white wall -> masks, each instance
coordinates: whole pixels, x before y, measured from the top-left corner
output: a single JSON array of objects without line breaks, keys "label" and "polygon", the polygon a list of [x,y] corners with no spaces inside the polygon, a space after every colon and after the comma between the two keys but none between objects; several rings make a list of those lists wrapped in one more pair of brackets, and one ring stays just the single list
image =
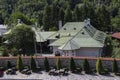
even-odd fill
[{"label": "white wall", "polygon": [[76,56],[91,56],[98,57],[100,52],[101,52],[101,48],[81,48],[78,50],[76,50]]},{"label": "white wall", "polygon": [[55,46],[54,45],[53,50],[54,55],[56,51],[59,51],[60,52],[62,56],[86,56],[99,57],[101,52],[101,48],[88,48],[90,47],[86,48],[80,48],[79,50],[71,51],[65,51],[59,50],[57,46]]},{"label": "white wall", "polygon": [[53,46],[53,53],[55,54],[56,51],[60,51],[58,52],[62,53],[62,51],[58,49],[58,46]]}]

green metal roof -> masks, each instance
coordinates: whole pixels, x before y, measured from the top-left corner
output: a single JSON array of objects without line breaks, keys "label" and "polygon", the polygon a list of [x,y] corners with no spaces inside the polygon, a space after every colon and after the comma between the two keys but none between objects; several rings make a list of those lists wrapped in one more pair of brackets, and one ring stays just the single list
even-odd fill
[{"label": "green metal roof", "polygon": [[57,40],[50,44],[50,46],[59,46],[63,45],[63,44],[68,42],[72,37],[64,37],[57,39]]},{"label": "green metal roof", "polygon": [[59,35],[59,37],[67,37],[68,36],[69,38],[69,34],[71,36],[75,36],[79,31],[80,30],[84,27],[84,23],[82,22],[69,22],[65,24],[60,30],[49,37],[48,39],[58,39],[55,37]]},{"label": "green metal roof", "polygon": [[43,42],[48,40],[49,39],[47,38],[56,32],[45,32],[35,31],[36,37],[36,41],[39,42]]},{"label": "green metal roof", "polygon": [[[90,24],[85,26],[84,27],[84,23],[82,22],[72,22],[70,23],[71,22],[67,23],[63,26],[63,28],[53,35],[52,34],[52,38],[54,36],[55,38],[55,34],[58,35],[59,35],[59,39],[54,42],[51,44],[49,45],[52,46],[59,46],[59,49],[66,50],[71,50],[78,49],[82,47],[102,47],[104,46],[104,42],[106,37],[106,34],[103,32],[96,29],[91,25]],[[72,38],[69,38],[70,37]]]},{"label": "green metal roof", "polygon": [[58,48],[58,49],[65,50],[72,50],[79,49],[80,48],[78,44],[76,44],[78,43],[73,40],[71,40],[69,41]]}]

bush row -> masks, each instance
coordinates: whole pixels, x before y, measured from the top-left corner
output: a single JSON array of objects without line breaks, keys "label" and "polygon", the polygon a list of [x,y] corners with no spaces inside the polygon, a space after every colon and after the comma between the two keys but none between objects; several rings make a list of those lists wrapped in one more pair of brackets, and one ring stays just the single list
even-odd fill
[{"label": "bush row", "polygon": [[[100,58],[99,57],[96,63],[96,67],[95,71],[100,74],[104,74],[104,73],[108,72],[107,69],[104,68],[102,64],[102,62]],[[86,73],[90,73],[94,71],[92,70],[87,59],[84,59],[82,63],[82,68],[80,69]],[[68,67],[69,71],[74,72],[77,70],[76,64],[73,58],[71,57],[69,61],[69,66]],[[21,57],[22,56],[18,56],[16,68],[20,71],[22,71],[24,67]],[[37,67],[36,60],[32,57],[31,56],[30,65],[29,64],[30,68],[33,72],[36,71]],[[46,56],[44,59],[44,68],[46,72],[49,72],[51,66],[49,65],[49,61]],[[118,68],[117,61],[114,59],[112,63],[112,72],[116,74],[117,72],[118,74]],[[59,57],[56,61],[56,69],[59,70],[63,68],[61,63],[62,63]],[[10,61],[7,61],[7,68],[11,68],[12,66]]]}]

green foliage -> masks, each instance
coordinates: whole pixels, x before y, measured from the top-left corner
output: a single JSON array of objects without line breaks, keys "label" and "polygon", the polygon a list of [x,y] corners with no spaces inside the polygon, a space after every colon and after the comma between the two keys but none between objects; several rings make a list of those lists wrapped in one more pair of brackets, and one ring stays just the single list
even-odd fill
[{"label": "green foliage", "polygon": [[77,6],[75,6],[73,13],[73,21],[81,21],[82,15],[82,14],[79,7]]},{"label": "green foliage", "polygon": [[103,5],[99,6],[98,6],[96,10],[96,14],[100,16],[97,16],[96,20],[98,21],[96,23],[98,24],[95,26],[99,26],[97,27],[99,30],[106,31],[110,31],[111,27],[110,29],[111,18],[110,20],[110,14],[108,10],[107,11],[106,6]]},{"label": "green foliage", "polygon": [[62,67],[60,58],[58,58],[56,62],[56,66],[59,71]]},{"label": "green foliage", "polygon": [[96,69],[97,73],[102,74],[100,73],[104,72],[104,70],[101,59],[99,57],[96,63]]},{"label": "green foliage", "polygon": [[88,60],[86,59],[85,58],[82,64],[82,68],[84,72],[85,70],[85,73],[90,73],[91,69],[90,71],[90,66]]},{"label": "green foliage", "polygon": [[73,72],[76,70],[76,65],[73,58],[71,56],[69,64],[69,69],[72,73]]},{"label": "green foliage", "polygon": [[48,72],[50,70],[49,63],[47,57],[45,57],[44,62],[45,71]]},{"label": "green foliage", "polygon": [[113,73],[117,73],[118,72],[118,68],[117,61],[114,59],[112,63],[112,71]]},{"label": "green foliage", "polygon": [[67,22],[71,22],[72,20],[72,13],[69,6],[68,6],[65,12],[64,21]]},{"label": "green foliage", "polygon": [[18,55],[18,51],[17,48],[14,47],[10,50],[12,50],[12,54],[13,56],[17,56]]},{"label": "green foliage", "polygon": [[43,26],[45,27],[43,27],[45,31],[48,31],[51,26],[52,28],[52,21],[53,17],[52,12],[52,7],[48,5],[47,4],[44,10],[43,19]]},{"label": "green foliage", "polygon": [[58,17],[60,21],[61,19],[64,23],[64,15],[65,13],[63,8],[60,8]]},{"label": "green foliage", "polygon": [[11,34],[8,35],[7,38],[8,39],[10,44],[9,45],[9,46],[13,46],[14,48],[14,45],[17,49],[18,51],[21,47],[24,51],[24,53],[30,53],[25,51],[33,50],[34,49],[34,45],[32,44],[34,44],[35,34],[33,30],[32,31],[31,27],[24,24],[21,24],[16,26],[12,29]]},{"label": "green foliage", "polygon": [[22,22],[28,25],[30,25],[34,23],[25,15],[19,12],[16,12],[12,14],[11,17],[12,18],[14,19],[12,19],[14,23],[17,23],[17,19],[21,19]]},{"label": "green foliage", "polygon": [[17,66],[16,66],[19,71],[22,71],[23,69],[23,63],[21,57],[22,56],[18,56],[17,62]]},{"label": "green foliage", "polygon": [[108,56],[108,57],[112,56],[113,46],[111,36],[108,35],[105,40],[105,44],[103,50],[104,56]]},{"label": "green foliage", "polygon": [[30,65],[30,69],[34,72],[36,70],[37,66],[36,67],[36,62],[32,56],[31,55]]},{"label": "green foliage", "polygon": [[[117,30],[120,28],[116,26],[120,25],[118,24],[119,20],[114,18],[119,18],[119,13],[120,1],[118,0],[30,0],[32,1],[26,0],[0,0],[0,3],[2,3],[0,11],[0,23],[4,24],[8,24],[9,26],[10,27],[17,22],[16,20],[19,18],[26,24],[33,24],[37,21],[38,22],[38,26],[45,26],[43,27],[46,31],[51,30],[48,28],[56,27],[58,30],[58,25],[57,25],[59,20],[61,20],[65,22],[72,21],[82,21],[87,18],[90,18],[91,20],[92,25],[99,29],[103,31],[110,31],[111,24],[110,19],[112,19],[112,25],[115,30]],[[67,8],[69,5],[69,9]],[[76,7],[77,5],[78,7],[78,8]],[[72,14],[73,12],[73,16]],[[14,21],[15,23],[13,23]],[[47,7],[48,6],[50,7]]]},{"label": "green foliage", "polygon": [[114,17],[116,18],[112,18],[111,21],[113,27],[113,31],[120,31],[120,27],[119,29],[120,23],[120,17]]},{"label": "green foliage", "polygon": [[8,51],[7,53],[7,49],[4,49],[2,53],[2,56],[7,57],[5,56],[9,56]]},{"label": "green foliage", "polygon": [[11,68],[12,66],[11,62],[9,61],[7,61],[7,69]]}]

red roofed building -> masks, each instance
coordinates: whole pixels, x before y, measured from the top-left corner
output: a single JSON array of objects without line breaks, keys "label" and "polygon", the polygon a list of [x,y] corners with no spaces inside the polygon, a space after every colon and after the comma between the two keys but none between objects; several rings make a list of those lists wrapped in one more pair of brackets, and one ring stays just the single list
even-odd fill
[{"label": "red roofed building", "polygon": [[120,32],[118,32],[113,34],[112,33],[112,37],[120,40]]}]

